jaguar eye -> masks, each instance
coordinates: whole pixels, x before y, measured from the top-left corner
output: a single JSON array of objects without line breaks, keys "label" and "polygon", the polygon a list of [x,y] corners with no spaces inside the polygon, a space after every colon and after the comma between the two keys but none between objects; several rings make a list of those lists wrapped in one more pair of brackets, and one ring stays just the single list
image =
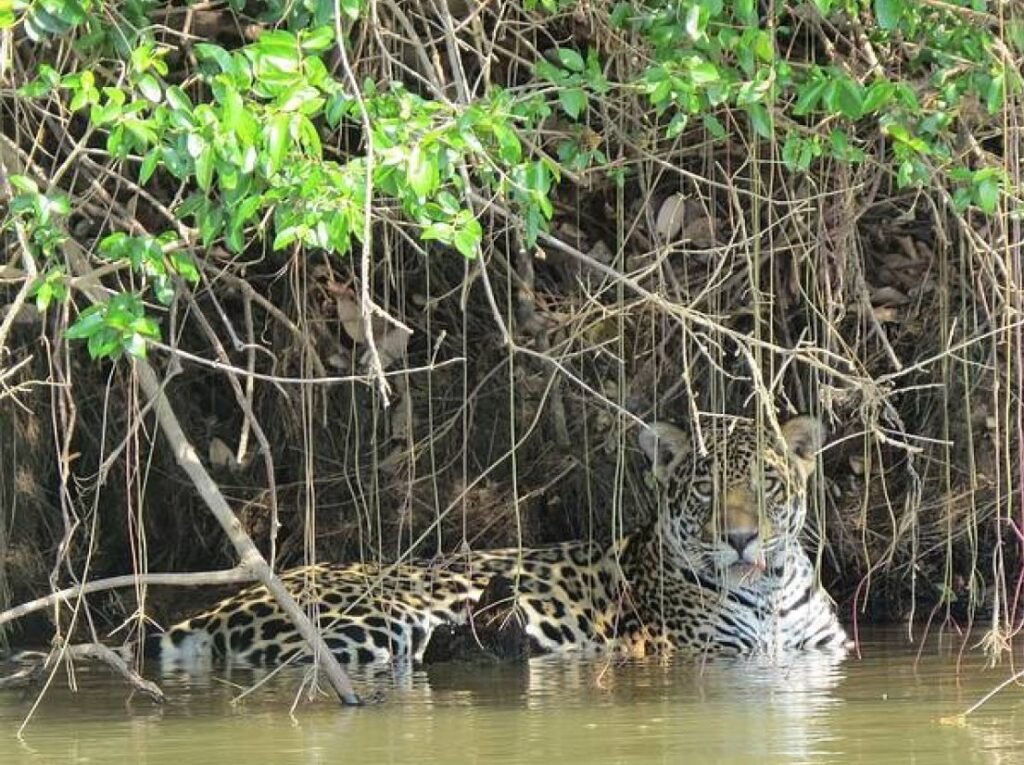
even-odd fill
[{"label": "jaguar eye", "polygon": [[711,498],[714,490],[714,484],[712,480],[707,478],[701,478],[699,479],[695,479],[692,484],[693,491],[701,498],[707,500]]}]

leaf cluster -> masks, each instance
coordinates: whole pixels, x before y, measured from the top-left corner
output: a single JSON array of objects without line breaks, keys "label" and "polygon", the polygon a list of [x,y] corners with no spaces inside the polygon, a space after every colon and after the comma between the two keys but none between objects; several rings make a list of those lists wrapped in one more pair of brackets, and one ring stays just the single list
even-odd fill
[{"label": "leaf cluster", "polygon": [[[753,0],[651,0],[602,7],[609,40],[630,39],[642,54],[611,78],[608,63],[618,52],[613,45],[555,46],[533,61],[534,81],[513,90],[494,85],[466,104],[417,94],[401,82],[355,81],[340,74],[336,54],[351,44],[336,31],[355,28],[365,10],[362,0],[341,1],[342,24],[335,25],[333,1],[261,2],[255,12],[268,25],[253,42],[231,49],[206,41],[193,46],[197,69],[185,73],[168,65],[175,52],[156,39],[148,22],[158,6],[139,0],[117,5],[116,24],[106,23],[112,7],[90,0],[17,0],[0,9],[0,28],[20,27],[33,42],[72,38],[76,56],[42,61],[18,91],[20,98],[57,103],[59,112],[82,119],[142,189],[172,181],[185,191],[169,203],[177,224],[173,231],[140,236],[114,231],[98,243],[101,257],[130,265],[143,285],[117,312],[101,309],[81,314],[72,337],[99,337],[99,329],[82,336],[82,322],[110,330],[88,347],[107,356],[120,349],[135,353],[158,326],[144,317],[143,291],[150,288],[158,304],[169,305],[177,284],[199,278],[192,252],[222,244],[237,254],[264,240],[275,250],[303,248],[344,256],[380,222],[412,226],[419,238],[477,258],[485,236],[470,195],[475,189],[502,197],[521,216],[524,242],[532,247],[555,213],[552,197],[564,172],[612,172],[600,138],[602,103],[636,94],[646,97],[663,138],[727,142],[738,128],[778,145],[781,162],[793,173],[809,173],[819,162],[885,162],[900,188],[939,182],[951,186],[954,206],[994,214],[1007,195],[1008,177],[1000,167],[964,158],[961,133],[979,111],[993,116],[1021,86],[1020,76],[989,27],[978,23],[967,3],[918,3],[907,0],[820,0],[763,5]],[[46,268],[35,293],[41,308],[69,297],[58,252],[63,234],[53,219],[70,213],[68,198],[20,178],[4,226],[21,225]],[[824,29],[849,30],[872,55],[820,45]],[[523,141],[557,119],[570,123],[551,156],[538,143]],[[560,14],[574,4],[543,0],[524,3],[525,12]],[[1011,24],[1010,42],[1021,49],[1024,30]],[[887,149],[881,158],[868,149],[880,138]],[[233,10],[253,12],[252,4],[231,0]],[[900,68],[882,65],[886,56],[902,62]]]}]

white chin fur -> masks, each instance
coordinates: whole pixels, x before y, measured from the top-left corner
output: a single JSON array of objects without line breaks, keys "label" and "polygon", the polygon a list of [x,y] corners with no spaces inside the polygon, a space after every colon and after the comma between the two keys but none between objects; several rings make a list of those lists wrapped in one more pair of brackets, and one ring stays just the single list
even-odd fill
[{"label": "white chin fur", "polygon": [[725,569],[735,566],[761,568],[765,565],[765,552],[759,541],[753,541],[744,548],[742,556],[731,546],[723,545],[717,547],[710,553],[710,557],[718,568]]},{"label": "white chin fur", "polygon": [[729,588],[733,588],[743,586],[749,586],[760,580],[764,573],[764,567],[759,565],[744,563],[737,563],[724,569],[721,574],[722,578]]}]

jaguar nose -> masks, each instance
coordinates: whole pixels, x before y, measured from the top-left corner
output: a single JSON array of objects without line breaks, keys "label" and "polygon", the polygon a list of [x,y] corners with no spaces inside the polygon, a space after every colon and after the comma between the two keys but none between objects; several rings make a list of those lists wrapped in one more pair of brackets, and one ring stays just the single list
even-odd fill
[{"label": "jaguar nose", "polygon": [[742,557],[749,544],[756,539],[758,535],[756,531],[731,531],[726,534],[726,539],[729,545]]}]

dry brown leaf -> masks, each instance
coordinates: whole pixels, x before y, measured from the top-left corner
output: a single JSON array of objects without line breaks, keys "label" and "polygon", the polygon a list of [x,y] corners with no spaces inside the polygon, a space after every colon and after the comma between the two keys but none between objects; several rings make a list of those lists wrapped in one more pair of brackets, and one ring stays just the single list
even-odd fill
[{"label": "dry brown leaf", "polygon": [[614,257],[610,247],[602,240],[598,240],[587,254],[598,262],[607,265],[611,263]]},{"label": "dry brown leaf", "polygon": [[338,351],[331,353],[326,357],[325,362],[327,365],[336,370],[340,370],[347,369],[350,364],[350,355],[342,349]]},{"label": "dry brown leaf", "polygon": [[208,459],[211,466],[216,469],[227,469],[233,472],[239,467],[233,451],[223,440],[218,437],[213,437],[209,443],[208,448]]},{"label": "dry brown leaf", "polygon": [[910,302],[909,297],[901,291],[893,287],[884,286],[870,288],[870,299],[872,304],[878,306],[897,306],[904,305]]},{"label": "dry brown leaf", "polygon": [[346,290],[343,294],[337,294],[335,301],[338,316],[346,333],[355,343],[365,343],[365,329],[362,317],[360,306],[358,301],[350,290]]},{"label": "dry brown leaf", "polygon": [[[396,361],[403,359],[412,333],[393,325],[381,326],[378,331],[377,322],[374,320],[374,339],[382,369],[387,369]],[[370,352],[368,348],[360,357],[360,363],[366,366],[370,361]]]},{"label": "dry brown leaf", "polygon": [[872,307],[872,312],[876,320],[880,323],[895,323],[899,321],[899,312],[897,308],[885,306]]},{"label": "dry brown leaf", "polygon": [[694,202],[687,205],[687,223],[683,230],[681,239],[691,241],[696,247],[712,247],[716,242],[713,223],[711,217],[706,215],[702,207]]},{"label": "dry brown leaf", "polygon": [[675,240],[679,234],[683,231],[686,219],[686,197],[682,192],[678,192],[666,198],[662,203],[657,214],[655,224],[655,233],[662,242],[669,242]]}]

